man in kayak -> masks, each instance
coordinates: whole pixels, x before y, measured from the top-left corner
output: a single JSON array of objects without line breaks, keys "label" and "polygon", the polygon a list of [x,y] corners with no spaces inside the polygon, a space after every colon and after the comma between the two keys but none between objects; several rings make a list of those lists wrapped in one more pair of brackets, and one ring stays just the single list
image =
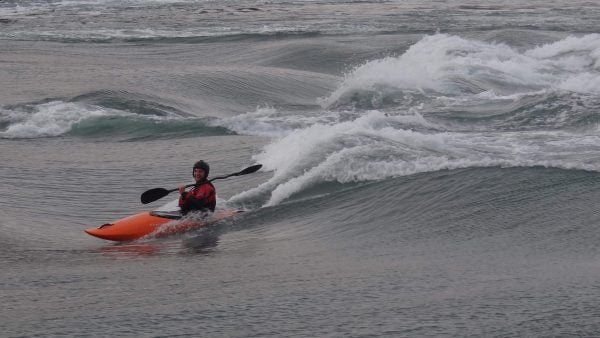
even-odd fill
[{"label": "man in kayak", "polygon": [[207,180],[210,169],[209,165],[201,160],[194,164],[193,169],[193,176],[196,181],[195,186],[190,191],[186,192],[184,186],[179,187],[180,198],[179,199],[179,205],[183,214],[186,214],[192,211],[201,211],[205,212],[209,211],[214,212],[216,203],[216,193],[213,184]]}]

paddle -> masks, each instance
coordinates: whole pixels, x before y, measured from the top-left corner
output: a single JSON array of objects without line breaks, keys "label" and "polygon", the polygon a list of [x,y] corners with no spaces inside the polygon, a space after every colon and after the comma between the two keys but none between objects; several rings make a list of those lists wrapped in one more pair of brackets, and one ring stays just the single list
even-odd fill
[{"label": "paddle", "polygon": [[[154,188],[142,193],[141,198],[141,204],[147,204],[153,202],[166,196],[172,192],[177,191],[179,188],[169,190],[162,188]],[[262,166],[261,164],[257,164],[246,168],[239,172],[233,173],[228,175],[216,177],[209,180],[209,182],[215,180],[228,178],[234,176],[239,176],[248,174],[253,173],[259,170]],[[196,185],[196,183],[185,185],[186,188],[191,187]]]}]

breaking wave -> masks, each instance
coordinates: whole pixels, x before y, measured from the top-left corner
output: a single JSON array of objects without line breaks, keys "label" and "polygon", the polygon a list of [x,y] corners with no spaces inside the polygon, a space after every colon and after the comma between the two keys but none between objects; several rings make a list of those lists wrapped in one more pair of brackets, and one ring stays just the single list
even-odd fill
[{"label": "breaking wave", "polygon": [[420,95],[429,98],[447,97],[464,100],[468,98],[475,100],[483,97],[488,100],[492,98],[501,99],[514,96],[534,93],[545,90],[600,94],[600,34],[591,34],[578,37],[571,36],[552,43],[522,51],[501,43],[490,43],[444,34],[429,35],[412,46],[402,55],[369,61],[348,73],[339,87],[329,96],[321,100],[321,104],[326,107],[334,107],[352,105],[362,108],[378,108],[403,101]]},{"label": "breaking wave", "polygon": [[156,115],[148,112],[144,114],[78,102],[52,101],[43,103],[0,109],[0,138],[12,139],[69,136],[88,138],[105,137],[112,138],[116,137],[121,140],[133,140],[178,137],[224,135],[233,134],[233,132],[225,128],[217,126],[210,126],[210,118],[184,117],[167,113]]},{"label": "breaking wave", "polygon": [[371,61],[352,70],[329,97],[322,99],[323,111],[299,117],[292,112],[263,109],[224,121],[225,125],[239,133],[266,136],[272,139],[254,159],[273,173],[273,177],[256,188],[235,196],[232,201],[259,196],[267,207],[278,204],[301,192],[328,182],[344,184],[385,179],[425,172],[472,167],[546,167],[600,171],[600,141],[598,123],[600,64],[600,34],[573,37],[521,51],[503,44],[482,42],[444,34],[436,34],[422,39],[400,56]]}]

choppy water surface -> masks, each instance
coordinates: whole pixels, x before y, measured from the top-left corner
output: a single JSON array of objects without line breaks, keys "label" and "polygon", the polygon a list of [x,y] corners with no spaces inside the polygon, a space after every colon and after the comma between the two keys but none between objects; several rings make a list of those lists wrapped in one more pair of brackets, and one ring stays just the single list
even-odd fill
[{"label": "choppy water surface", "polygon": [[[4,1],[0,2],[0,178],[0,253],[3,336],[207,336],[211,337],[286,336],[483,336],[500,337],[549,336],[599,336],[600,314],[597,277],[600,271],[598,202],[600,78],[600,5],[589,1],[498,1],[491,5],[468,1],[361,1]],[[207,228],[170,237],[115,244],[87,236],[82,230],[173,201],[174,195],[146,206],[139,204],[139,193],[154,187],[172,188],[191,181],[190,166],[200,158],[211,163],[211,176],[231,173],[258,162],[264,164],[260,173],[216,182],[220,207],[247,211]]]}]

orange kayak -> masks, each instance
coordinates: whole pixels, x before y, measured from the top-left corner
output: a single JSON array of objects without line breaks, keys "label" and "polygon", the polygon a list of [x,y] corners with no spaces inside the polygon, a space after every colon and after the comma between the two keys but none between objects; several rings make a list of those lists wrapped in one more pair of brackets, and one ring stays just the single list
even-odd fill
[{"label": "orange kayak", "polygon": [[144,212],[111,222],[97,227],[85,229],[85,233],[103,239],[115,241],[132,241],[151,234],[155,237],[162,237],[187,231],[193,229],[212,224],[224,218],[232,216],[240,212],[233,210],[217,210],[211,216],[204,219],[189,219],[181,220],[181,215],[177,213],[153,211],[151,212]]}]

